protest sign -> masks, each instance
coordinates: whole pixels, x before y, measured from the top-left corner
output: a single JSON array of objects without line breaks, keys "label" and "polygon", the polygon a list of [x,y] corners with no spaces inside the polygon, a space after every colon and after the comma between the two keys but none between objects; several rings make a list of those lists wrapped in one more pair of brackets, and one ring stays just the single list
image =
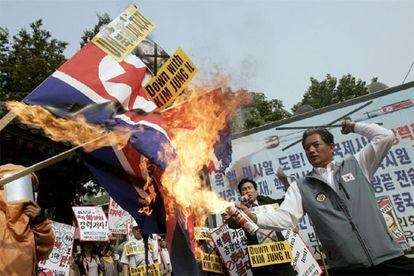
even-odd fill
[{"label": "protest sign", "polygon": [[[126,256],[127,256],[146,253],[145,252],[145,248],[143,243],[138,243],[140,244],[134,243],[127,243],[125,246],[125,252]],[[148,244],[150,254],[151,253],[154,251],[153,244],[154,243],[150,242]],[[148,240],[151,241],[151,239]]]},{"label": "protest sign", "polygon": [[225,269],[222,264],[219,256],[213,253],[209,254],[205,253],[203,253],[202,266],[202,270],[204,271],[208,271],[216,273],[223,274],[225,273]]},{"label": "protest sign", "polygon": [[127,221],[131,219],[131,216],[125,211],[111,198],[110,198],[108,214],[108,223],[110,232],[117,234],[127,234],[127,226],[126,228]]},{"label": "protest sign", "polygon": [[133,226],[133,221],[132,223],[133,218],[132,218],[126,222],[126,228],[127,234],[126,232],[127,239],[128,241],[132,239],[133,238],[133,234],[132,230]]},{"label": "protest sign", "polygon": [[381,211],[384,217],[387,227],[387,229],[392,238],[402,246],[403,250],[410,250],[410,247],[399,222],[393,206],[391,200],[388,196],[382,196],[376,198]]},{"label": "protest sign", "polygon": [[81,241],[108,241],[108,235],[109,233],[107,219],[104,212],[101,207],[93,206],[95,207],[72,207],[74,213],[76,218],[79,229]]},{"label": "protest sign", "polygon": [[291,264],[293,268],[296,272],[298,276],[314,276],[321,275],[323,272],[321,268],[316,260],[313,256],[304,242],[300,235],[295,233],[291,229],[289,230],[281,231],[286,240],[290,245],[292,251],[293,259]]},{"label": "protest sign", "polygon": [[48,271],[55,275],[69,275],[70,269],[70,262],[72,255],[75,227],[53,221],[51,221],[52,229],[55,236],[55,240],[52,252],[49,254],[48,259],[40,261],[38,264],[39,268],[43,271]]},{"label": "protest sign", "polygon": [[243,276],[247,275],[251,276],[252,274],[248,256],[247,247],[247,239],[242,228],[234,230],[229,228],[227,224],[225,224],[220,227],[213,230],[210,233],[211,238],[215,245],[223,261],[227,270],[230,275],[236,275]]},{"label": "protest sign", "polygon": [[134,267],[130,267],[130,276],[159,276],[161,275],[160,272],[159,264],[157,263],[153,263],[148,265],[148,274],[147,271],[147,267],[145,264]]},{"label": "protest sign", "polygon": [[162,110],[174,102],[177,97],[181,95],[187,85],[195,75],[197,71],[197,69],[180,47],[164,64],[158,73],[146,84],[144,88],[147,94],[157,106]]},{"label": "protest sign", "polygon": [[211,229],[206,227],[195,227],[194,230],[194,238],[196,241],[205,240],[211,240],[210,234]]},{"label": "protest sign", "polygon": [[94,44],[119,62],[123,61],[134,49],[155,27],[147,18],[137,10],[135,6],[130,6],[119,16],[117,17],[101,30],[99,32],[92,40]]},{"label": "protest sign", "polygon": [[292,261],[292,254],[289,243],[288,241],[279,241],[281,242],[276,242],[260,244],[256,245],[248,245],[248,251],[249,257],[252,267],[258,267],[290,262]]}]

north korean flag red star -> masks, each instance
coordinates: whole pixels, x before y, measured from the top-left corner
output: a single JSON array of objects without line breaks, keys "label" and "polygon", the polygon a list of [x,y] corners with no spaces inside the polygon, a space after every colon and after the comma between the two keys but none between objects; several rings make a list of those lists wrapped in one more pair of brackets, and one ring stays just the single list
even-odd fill
[{"label": "north korean flag red star", "polygon": [[[151,76],[148,72],[143,62],[136,56],[131,54],[120,63],[108,55],[91,42],[82,48],[82,49],[58,70],[66,74],[89,88],[82,91],[87,97],[94,98],[98,97],[102,98],[101,102],[106,100],[120,103],[126,110],[140,109],[149,113],[156,111],[157,107],[151,100],[149,100],[142,87],[142,83],[147,81]],[[132,121],[137,122],[142,118],[133,112],[126,112],[125,115]],[[144,118],[148,121],[160,122],[153,115],[149,115]],[[90,95],[91,93],[96,95]]]}]

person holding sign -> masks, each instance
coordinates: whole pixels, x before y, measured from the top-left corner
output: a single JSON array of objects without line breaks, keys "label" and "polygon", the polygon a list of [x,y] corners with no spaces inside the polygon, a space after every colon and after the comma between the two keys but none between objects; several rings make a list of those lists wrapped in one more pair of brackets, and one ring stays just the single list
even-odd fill
[{"label": "person holding sign", "polygon": [[[8,184],[4,187],[0,187],[0,275],[32,275],[35,270],[36,262],[47,259],[53,248],[55,240],[51,225],[44,215],[43,211],[35,201],[33,192],[38,188],[38,180],[35,174],[31,174],[18,179]],[[0,165],[0,179],[16,173],[26,168],[25,167],[12,164]]]},{"label": "person holding sign", "polygon": [[[245,178],[240,181],[238,185],[238,189],[241,195],[242,199],[241,204],[250,210],[261,207],[257,207],[266,205],[268,206],[275,205],[275,208],[279,206],[284,199],[275,200],[271,198],[266,196],[258,195],[257,190],[257,184],[255,181]],[[279,264],[268,266],[252,268],[253,274],[256,275],[296,275],[290,263],[286,263],[282,264]],[[283,236],[280,232],[277,232],[258,230],[263,233],[256,233],[252,235],[246,232],[247,242],[248,245],[254,245],[268,242],[283,241],[285,240]],[[231,228],[238,228],[233,220],[225,216],[227,222]]]},{"label": "person holding sign", "polygon": [[346,119],[342,123],[342,134],[348,134],[352,132],[362,135],[371,141],[357,153],[340,162],[334,162],[334,137],[326,128],[307,129],[303,134],[302,145],[309,161],[314,169],[304,177],[292,183],[286,193],[284,201],[279,208],[270,212],[258,214],[253,213],[244,205],[237,205],[261,227],[264,228],[281,230],[295,227],[306,212],[310,217],[316,232],[319,237],[325,252],[333,275],[412,275],[414,268],[413,261],[404,256],[402,249],[388,234],[386,224],[377,204],[372,186],[369,181],[373,176],[393,144],[394,138],[393,132],[375,124],[357,123]]},{"label": "person holding sign", "polygon": [[80,268],[81,275],[90,276],[99,276],[99,272],[103,271],[103,265],[100,260],[99,258],[98,251],[96,245],[92,242],[84,242],[81,244],[82,250],[82,252],[80,258],[80,264],[79,268]]},{"label": "person holding sign", "polygon": [[[120,261],[123,265],[123,270],[124,276],[132,275],[131,270],[140,266],[146,265],[145,256],[145,247],[143,239],[140,233],[139,228],[135,220],[133,220],[133,224],[132,231],[133,237],[125,244]],[[153,264],[153,259],[151,254],[148,254],[148,265]]]}]

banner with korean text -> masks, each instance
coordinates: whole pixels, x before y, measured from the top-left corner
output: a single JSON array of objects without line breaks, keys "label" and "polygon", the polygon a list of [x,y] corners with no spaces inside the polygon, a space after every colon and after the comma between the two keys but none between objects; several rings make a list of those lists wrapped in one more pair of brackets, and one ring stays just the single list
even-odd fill
[{"label": "banner with korean text", "polygon": [[132,219],[132,216],[128,215],[130,214],[124,210],[111,198],[110,198],[108,214],[108,220],[109,230],[111,233],[118,234],[127,234],[127,222]]},{"label": "banner with korean text", "polygon": [[247,247],[247,239],[244,232],[241,228],[239,229],[230,229],[226,223],[220,227],[213,230],[210,234],[211,238],[215,245],[229,274],[233,276],[234,275],[244,276],[246,275],[251,276],[252,274],[251,268],[248,256]]},{"label": "banner with korean text", "polygon": [[[341,117],[347,114],[354,121],[369,123],[382,123],[384,127],[393,131],[395,135],[395,142],[371,180],[371,184],[376,196],[388,196],[395,208],[395,212],[404,234],[410,246],[414,248],[414,116],[414,81],[400,86],[381,91],[305,114],[296,116],[243,133],[233,135],[232,145],[233,147],[232,162],[227,170],[223,173],[217,171],[210,174],[210,180],[212,189],[228,201],[239,200],[240,195],[237,189],[238,182],[243,178],[253,179],[258,185],[258,194],[268,196],[275,199],[284,197],[284,186],[275,174],[278,168],[282,169],[291,180],[300,178],[307,174],[312,168],[306,157],[300,141],[304,130],[276,130],[277,127],[296,127],[325,125],[337,119],[337,125],[342,121]],[[339,128],[328,128],[335,137],[334,154],[334,160],[340,161],[358,152],[369,142],[366,138],[356,134],[342,135]],[[320,259],[320,254],[315,234],[309,218],[306,214],[299,225],[299,231],[314,257]],[[217,221],[221,221],[221,217],[216,215]]]},{"label": "banner with korean text", "polygon": [[72,255],[73,246],[75,230],[75,227],[53,221],[50,221],[55,238],[54,246],[52,252],[49,254],[48,259],[40,261],[38,265],[41,270],[46,273],[51,273],[51,275],[69,275]]},{"label": "banner with korean text", "polygon": [[107,241],[109,240],[108,236],[109,232],[107,219],[102,207],[72,207],[79,229],[80,241]]}]

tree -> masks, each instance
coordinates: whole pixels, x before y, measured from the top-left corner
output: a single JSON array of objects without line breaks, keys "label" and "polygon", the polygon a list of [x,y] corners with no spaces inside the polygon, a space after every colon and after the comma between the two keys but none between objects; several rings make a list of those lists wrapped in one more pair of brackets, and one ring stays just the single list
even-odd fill
[{"label": "tree", "polygon": [[85,30],[82,37],[81,38],[80,46],[82,47],[90,41],[91,41],[94,36],[99,33],[99,32],[101,28],[102,27],[110,23],[111,21],[111,19],[107,13],[103,14],[104,15],[97,14],[98,18],[98,22],[94,27],[94,28],[89,30]]},{"label": "tree", "polygon": [[0,100],[19,100],[25,97],[29,93],[66,61],[63,51],[66,49],[67,43],[56,39],[51,39],[51,34],[47,31],[42,29],[42,20],[38,20],[30,24],[30,32],[23,28],[13,38],[11,42],[9,39],[9,33],[7,29],[0,28],[0,63],[1,67],[0,78]]},{"label": "tree", "polygon": [[359,79],[358,80],[354,77],[349,74],[342,76],[338,84],[337,78],[333,77],[329,74],[327,74],[326,78],[320,82],[316,79],[312,77],[310,78],[311,84],[305,93],[302,100],[293,107],[292,110],[294,112],[301,106],[306,104],[311,106],[316,109],[355,98],[368,93],[368,89],[365,82]]},{"label": "tree", "polygon": [[282,101],[275,99],[268,100],[263,93],[252,93],[253,99],[253,105],[242,108],[238,115],[233,123],[233,132],[237,132],[250,129],[256,127],[269,123],[277,121],[292,116],[289,112],[285,110]]}]

